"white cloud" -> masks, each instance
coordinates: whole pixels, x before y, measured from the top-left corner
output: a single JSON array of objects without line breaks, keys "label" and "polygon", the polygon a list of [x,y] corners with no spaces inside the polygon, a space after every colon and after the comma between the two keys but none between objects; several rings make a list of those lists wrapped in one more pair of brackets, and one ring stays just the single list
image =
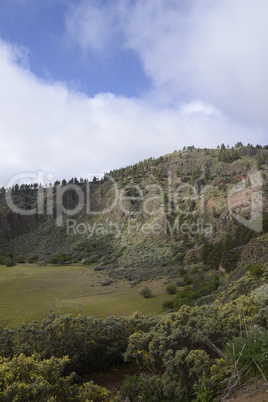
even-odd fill
[{"label": "white cloud", "polygon": [[48,82],[39,79],[17,61],[18,49],[0,40],[0,76],[3,77],[0,88],[0,136],[2,156],[0,160],[0,186],[7,184],[12,175],[23,172],[42,170],[53,173],[56,179],[85,176],[88,172],[104,171],[134,163],[151,156],[159,156],[191,144],[204,147],[215,146],[223,142],[231,144],[239,140],[250,142],[250,132],[229,120],[213,106],[200,102],[192,102],[175,108],[171,107],[159,108],[150,98],[140,99],[129,99],[108,94],[100,94],[90,98],[81,93],[71,91],[64,83]]},{"label": "white cloud", "polygon": [[[70,35],[85,51],[94,48],[107,49],[116,31],[120,30],[125,39],[124,43],[117,43],[119,47],[125,46],[135,51],[142,61],[144,70],[152,80],[154,87],[154,96],[163,102],[177,102],[183,100],[201,99],[205,103],[213,104],[231,117],[254,127],[268,127],[267,105],[268,101],[268,81],[267,77],[268,63],[268,26],[267,22],[268,6],[267,0],[179,0],[149,0],[143,1],[133,0],[116,0],[111,3],[82,2],[76,6],[76,13],[67,17],[67,28]],[[96,13],[95,24],[91,26],[91,13]],[[68,27],[73,24],[76,28],[71,31]]]},{"label": "white cloud", "polygon": [[263,125],[268,126],[268,117],[266,107],[268,100],[268,82],[267,78],[268,60],[268,26],[266,20],[268,9],[267,0],[226,0],[222,1],[206,0],[183,1],[149,0],[145,2],[134,2],[129,10],[124,28],[128,46],[137,51],[143,62],[145,70],[153,80],[156,89],[169,95],[171,99],[177,99],[182,96],[196,97],[206,102],[214,104],[232,116],[250,124]]},{"label": "white cloud", "polygon": [[108,45],[111,44],[116,31],[116,13],[111,5],[105,6],[100,2],[95,0],[83,0],[81,3],[70,5],[66,13],[65,19],[66,25],[66,42],[71,41],[74,45],[79,45],[85,55],[89,51],[108,51]]}]

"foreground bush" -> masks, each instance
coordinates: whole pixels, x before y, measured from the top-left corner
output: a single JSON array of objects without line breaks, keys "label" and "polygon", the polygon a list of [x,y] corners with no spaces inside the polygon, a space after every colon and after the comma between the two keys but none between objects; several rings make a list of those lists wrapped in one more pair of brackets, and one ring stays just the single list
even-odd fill
[{"label": "foreground bush", "polygon": [[226,349],[226,353],[227,357],[233,364],[237,369],[245,372],[245,375],[252,376],[261,375],[267,379],[268,379],[268,330],[264,328],[258,326],[254,326],[242,332],[240,336],[227,343]]},{"label": "foreground bush", "polygon": [[210,402],[231,390],[249,376],[260,375],[267,379],[268,355],[268,305],[267,288],[264,284],[256,293],[249,297],[243,296],[225,305],[217,301],[210,305],[181,307],[178,312],[168,314],[144,316],[138,312],[128,317],[109,317],[104,320],[86,316],[74,317],[70,315],[59,316],[53,315],[45,319],[40,326],[37,322],[22,325],[17,332],[0,327],[0,394],[3,401],[63,401],[104,401],[109,397],[106,390],[90,383],[78,386],[73,373],[90,375],[101,371],[109,374],[109,370],[126,362],[136,369],[136,376],[127,377],[120,392],[122,397],[141,402],[161,401],[170,402],[184,402],[191,400]]},{"label": "foreground bush", "polygon": [[[197,307],[184,306],[176,313],[169,314],[160,319],[158,324],[148,332],[137,331],[130,336],[125,356],[127,362],[134,362],[147,373],[150,379],[143,381],[137,380],[134,389],[140,395],[144,395],[151,381],[155,382],[157,377],[157,386],[154,392],[163,393],[162,399],[152,399],[142,396],[141,401],[158,401],[158,400],[183,402],[191,400],[190,395],[195,395],[198,401],[211,401],[226,390],[226,384],[230,382],[230,388],[233,389],[237,379],[240,381],[235,372],[237,365],[223,351],[228,343],[234,342],[237,347],[237,355],[244,354],[245,361],[241,358],[240,362],[250,374],[254,375],[258,372],[257,364],[265,374],[265,369],[267,365],[267,340],[266,335],[259,333],[258,339],[250,337],[246,340],[237,340],[241,335],[241,327],[250,328],[252,322],[260,323],[266,321],[266,310],[264,301],[254,296],[248,297],[243,296],[238,299],[225,305],[217,302],[211,305]],[[248,346],[243,348],[245,341]],[[252,350],[254,343],[256,350]],[[250,367],[257,370],[250,371]],[[247,349],[252,351],[246,354]],[[263,327],[262,331],[267,332]],[[251,356],[255,356],[253,361]]]},{"label": "foreground bush", "polygon": [[13,355],[22,353],[29,357],[33,354],[37,354],[44,359],[49,359],[52,355],[59,358],[68,355],[70,359],[65,369],[67,373],[74,371],[79,374],[97,372],[107,370],[111,367],[123,362],[123,354],[126,350],[128,342],[129,336],[133,333],[140,330],[145,332],[150,330],[159,322],[159,316],[155,315],[151,315],[145,316],[140,313],[133,313],[130,317],[126,318],[109,317],[104,320],[89,316],[80,316],[74,317],[70,315],[66,315],[58,316],[54,314],[48,317],[39,325],[37,321],[21,325],[17,332],[0,327],[0,356],[12,358]]},{"label": "foreground bush", "polygon": [[55,401],[83,402],[92,400],[96,402],[101,402],[108,401],[109,393],[107,390],[91,383],[86,383],[80,386],[73,383],[73,374],[65,378],[62,375],[64,368],[68,362],[69,358],[65,357],[59,359],[53,357],[47,360],[41,360],[38,356],[34,355],[27,357],[22,353],[11,360],[0,357],[0,387],[1,401],[25,402],[36,401],[42,402]]}]

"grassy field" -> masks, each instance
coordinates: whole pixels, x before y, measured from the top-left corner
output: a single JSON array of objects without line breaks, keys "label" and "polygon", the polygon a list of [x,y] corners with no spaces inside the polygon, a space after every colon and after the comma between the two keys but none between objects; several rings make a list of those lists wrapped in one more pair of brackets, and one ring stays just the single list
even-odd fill
[{"label": "grassy field", "polygon": [[[95,272],[93,268],[81,265],[65,266],[38,266],[34,264],[20,264],[13,267],[0,266],[0,325],[16,329],[21,323],[36,320],[40,321],[54,312],[58,314],[70,313],[74,315],[81,314],[93,315],[99,317],[128,315],[135,311],[140,311],[144,313],[160,313],[162,309],[162,302],[172,298],[166,294],[163,279],[143,283],[131,288],[128,280],[115,281],[110,286],[101,286],[108,275],[103,271]],[[150,299],[143,298],[138,292],[146,285],[151,288],[154,297]]]}]

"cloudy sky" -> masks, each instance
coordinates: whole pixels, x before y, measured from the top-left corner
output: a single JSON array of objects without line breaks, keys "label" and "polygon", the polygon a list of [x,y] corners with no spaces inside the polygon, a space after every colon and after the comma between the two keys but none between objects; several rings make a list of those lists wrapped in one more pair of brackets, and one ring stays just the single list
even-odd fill
[{"label": "cloudy sky", "polygon": [[238,141],[264,145],[268,143],[268,22],[268,0],[35,0],[0,0],[0,135],[1,147],[0,170],[0,186],[8,184],[13,175],[41,171],[57,179],[86,176],[90,172],[103,172],[137,162],[151,156],[157,157],[192,144],[198,147],[215,147],[223,142],[232,146]]}]

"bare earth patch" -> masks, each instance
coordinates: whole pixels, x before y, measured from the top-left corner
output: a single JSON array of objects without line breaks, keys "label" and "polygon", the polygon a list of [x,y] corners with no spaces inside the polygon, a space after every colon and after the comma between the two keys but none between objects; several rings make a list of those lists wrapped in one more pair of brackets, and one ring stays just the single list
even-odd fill
[{"label": "bare earth patch", "polygon": [[233,397],[225,401],[228,402],[268,402],[268,386],[263,381],[259,380],[255,383],[255,382],[248,385],[244,387],[239,391],[236,392],[233,396]]}]

